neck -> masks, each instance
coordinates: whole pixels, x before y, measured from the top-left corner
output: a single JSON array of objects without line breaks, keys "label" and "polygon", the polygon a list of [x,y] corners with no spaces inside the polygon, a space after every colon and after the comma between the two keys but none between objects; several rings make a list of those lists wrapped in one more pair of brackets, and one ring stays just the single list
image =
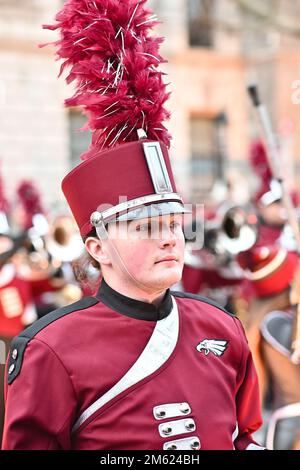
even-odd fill
[{"label": "neck", "polygon": [[114,290],[127,297],[150,304],[159,305],[163,299],[166,293],[166,289],[157,291],[153,290],[152,292],[147,292],[143,290],[136,286],[129,285],[125,282],[119,283],[121,282],[115,282],[115,280],[111,277],[108,278],[104,277],[105,282]]}]

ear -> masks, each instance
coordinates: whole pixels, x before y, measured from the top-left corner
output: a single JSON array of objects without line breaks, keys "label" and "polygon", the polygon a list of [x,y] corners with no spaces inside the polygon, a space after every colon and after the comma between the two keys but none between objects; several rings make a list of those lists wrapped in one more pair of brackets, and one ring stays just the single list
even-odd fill
[{"label": "ear", "polygon": [[106,265],[111,264],[110,258],[101,240],[95,237],[88,237],[85,241],[85,246],[89,254],[97,261],[101,264],[102,264]]}]

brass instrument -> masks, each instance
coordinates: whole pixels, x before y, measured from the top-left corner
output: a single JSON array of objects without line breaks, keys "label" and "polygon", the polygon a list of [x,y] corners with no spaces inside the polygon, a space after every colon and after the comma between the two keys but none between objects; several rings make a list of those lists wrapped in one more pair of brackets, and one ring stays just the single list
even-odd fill
[{"label": "brass instrument", "polygon": [[74,220],[69,215],[59,215],[52,222],[45,240],[47,250],[53,259],[59,260],[62,262],[71,262],[80,257],[85,249],[79,233],[76,228]]},{"label": "brass instrument", "polygon": [[217,264],[219,266],[226,266],[235,259],[236,255],[251,248],[257,240],[258,234],[258,219],[253,207],[231,206],[226,205],[219,208],[215,218],[197,226],[196,229],[203,231],[203,248],[194,250],[193,245],[193,241],[186,243],[186,264],[195,267],[212,267]]}]

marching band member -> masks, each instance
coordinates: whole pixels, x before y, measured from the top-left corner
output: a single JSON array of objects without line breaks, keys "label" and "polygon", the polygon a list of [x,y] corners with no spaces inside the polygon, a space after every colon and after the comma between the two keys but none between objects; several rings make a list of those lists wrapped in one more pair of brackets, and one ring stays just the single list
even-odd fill
[{"label": "marching band member", "polygon": [[[289,252],[279,245],[255,247],[247,253],[240,254],[239,259],[245,270],[246,275],[253,287],[256,296],[250,306],[246,328],[246,332],[258,374],[262,401],[267,409],[275,410],[285,406],[300,402],[300,365],[292,362],[294,330],[296,329],[296,316],[295,305],[299,300],[295,301],[295,286],[299,290],[300,281],[298,255],[294,252]],[[273,441],[268,444],[276,449],[299,449],[300,419],[291,414],[287,420],[279,425]],[[295,342],[299,354],[299,341],[295,341]]]},{"label": "marching band member", "polygon": [[158,65],[162,61],[158,49],[161,41],[148,33],[156,22],[141,0],[118,2],[111,0],[66,0],[53,29],[60,29],[59,54],[71,69],[68,81],[76,80],[77,90],[69,105],[84,105],[89,115],[89,124],[94,133],[91,147],[84,156],[85,161],[71,171],[63,180],[62,187],[90,256],[100,265],[103,278],[97,294],[49,314],[17,337],[12,344],[7,366],[6,412],[3,449],[92,449],[97,450],[180,449],[263,449],[251,437],[261,424],[257,378],[243,329],[239,320],[208,299],[181,293],[171,293],[169,287],[180,280],[183,265],[184,241],[182,226],[185,208],[177,192],[168,155],[169,136],[162,122],[168,115],[163,106],[167,96]]},{"label": "marching band member", "polygon": [[253,170],[260,180],[260,186],[254,196],[253,201],[257,211],[259,225],[258,226],[258,238],[256,244],[258,246],[268,246],[277,242],[282,233],[284,227],[287,222],[287,212],[283,203],[282,197],[283,197],[281,185],[273,178],[271,169],[267,157],[265,147],[261,141],[254,141],[250,148],[250,163]]},{"label": "marching band member", "polygon": [[273,310],[284,309],[289,305],[288,294],[298,263],[298,258],[297,254],[293,252],[289,252],[284,248],[278,245],[271,245],[269,246],[254,246],[251,250],[238,254],[238,260],[245,273],[246,278],[250,283],[253,289],[254,294],[251,300],[245,324],[246,333],[252,353],[259,379],[261,399],[263,404],[266,393],[267,387],[265,363],[261,353],[261,344],[262,338],[260,328],[263,320],[266,314]]}]

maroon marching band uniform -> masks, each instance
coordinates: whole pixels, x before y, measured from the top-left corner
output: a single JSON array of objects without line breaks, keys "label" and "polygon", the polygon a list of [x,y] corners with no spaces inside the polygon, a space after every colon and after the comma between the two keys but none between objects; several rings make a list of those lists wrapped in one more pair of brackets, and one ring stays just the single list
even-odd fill
[{"label": "maroon marching band uniform", "polygon": [[[96,298],[88,297],[71,306],[55,311],[37,322],[14,340],[8,365],[7,410],[2,449],[92,449],[96,450],[153,449],[174,448],[193,449],[244,449],[256,447],[251,435],[261,424],[256,374],[246,340],[239,320],[200,297],[181,294],[171,296],[168,291],[160,308],[121,296],[103,282]],[[131,378],[110,395],[106,395],[133,365],[144,349],[145,356]],[[147,371],[147,364],[156,364],[154,370]]]}]

